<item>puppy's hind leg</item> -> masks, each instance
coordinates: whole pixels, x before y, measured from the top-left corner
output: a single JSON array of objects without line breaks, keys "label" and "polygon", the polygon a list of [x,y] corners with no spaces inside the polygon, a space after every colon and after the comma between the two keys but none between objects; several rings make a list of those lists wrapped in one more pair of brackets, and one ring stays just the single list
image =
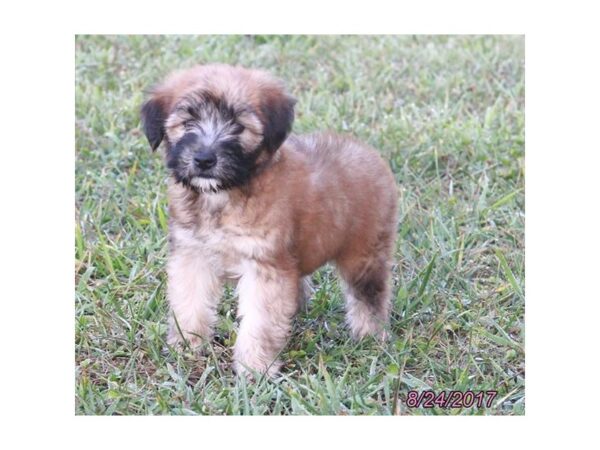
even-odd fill
[{"label": "puppy's hind leg", "polygon": [[346,307],[346,317],[352,336],[356,339],[360,339],[367,335],[371,335],[382,339],[386,337],[385,328],[389,320],[391,305],[391,291],[390,286],[391,282],[390,263],[385,257],[375,256],[374,257],[348,258],[337,261],[337,267],[340,274]]}]

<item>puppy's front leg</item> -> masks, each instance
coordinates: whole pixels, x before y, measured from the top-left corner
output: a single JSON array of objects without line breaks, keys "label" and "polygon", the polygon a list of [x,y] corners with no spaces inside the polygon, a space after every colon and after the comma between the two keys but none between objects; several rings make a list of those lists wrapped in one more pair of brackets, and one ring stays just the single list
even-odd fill
[{"label": "puppy's front leg", "polygon": [[242,318],[234,350],[234,369],[239,374],[247,373],[250,369],[273,376],[277,372],[281,364],[276,360],[278,355],[285,346],[292,327],[292,320],[298,309],[298,299],[299,277],[295,272],[279,270],[251,263],[244,272],[238,284],[239,300],[238,313]]},{"label": "puppy's front leg", "polygon": [[170,328],[168,338],[168,343],[174,345],[181,343],[184,337],[192,347],[199,345],[203,339],[205,340],[211,337],[217,318],[216,308],[222,293],[222,283],[214,268],[204,256],[200,253],[187,250],[176,250],[170,255],[167,268],[168,276],[167,295],[171,309]]}]

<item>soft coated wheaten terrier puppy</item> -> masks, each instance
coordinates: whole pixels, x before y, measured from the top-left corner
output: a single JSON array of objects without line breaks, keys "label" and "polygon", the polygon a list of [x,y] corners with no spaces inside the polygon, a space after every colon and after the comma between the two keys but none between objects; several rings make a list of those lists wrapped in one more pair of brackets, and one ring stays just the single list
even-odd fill
[{"label": "soft coated wheaten terrier puppy", "polygon": [[356,339],[368,335],[383,337],[390,310],[390,285],[392,256],[396,231],[397,190],[394,178],[388,166],[375,150],[351,138],[329,133],[301,136],[289,135],[294,117],[294,99],[287,94],[282,83],[265,72],[224,65],[205,65],[174,73],[153,89],[141,111],[144,131],[153,150],[164,141],[165,159],[171,175],[168,188],[170,240],[167,293],[172,313],[168,342],[175,345],[185,339],[193,346],[210,337],[217,318],[217,307],[225,280],[236,280],[241,322],[234,350],[234,367],[238,373],[248,370],[274,374],[280,366],[276,360],[286,343],[294,316],[308,293],[306,277],[327,262],[335,263],[342,281],[349,328]]}]

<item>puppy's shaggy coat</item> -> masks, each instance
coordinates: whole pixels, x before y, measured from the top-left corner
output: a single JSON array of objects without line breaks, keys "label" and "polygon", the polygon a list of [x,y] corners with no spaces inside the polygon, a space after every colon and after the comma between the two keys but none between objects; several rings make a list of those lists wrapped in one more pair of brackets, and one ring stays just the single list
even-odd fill
[{"label": "puppy's shaggy coat", "polygon": [[274,374],[278,369],[277,357],[286,344],[293,318],[309,292],[307,277],[326,262],[335,262],[342,282],[350,331],[358,339],[368,334],[383,337],[390,310],[390,273],[396,228],[396,185],[390,169],[375,150],[351,138],[328,133],[300,136],[290,135],[295,100],[288,96],[281,82],[264,72],[223,65],[206,65],[175,73],[153,89],[150,98],[142,107],[144,130],[153,149],[165,142],[165,159],[171,174],[168,190],[169,203],[170,251],[168,266],[168,298],[172,311],[168,342],[175,345],[185,339],[194,346],[210,337],[217,318],[216,312],[224,281],[236,280],[241,321],[234,350],[234,367],[239,374],[249,369]]}]

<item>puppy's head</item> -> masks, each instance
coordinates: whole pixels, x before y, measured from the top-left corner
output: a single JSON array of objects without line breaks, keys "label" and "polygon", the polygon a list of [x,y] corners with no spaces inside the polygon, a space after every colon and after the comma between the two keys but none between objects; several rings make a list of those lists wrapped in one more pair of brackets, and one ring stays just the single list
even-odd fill
[{"label": "puppy's head", "polygon": [[259,167],[270,160],[290,132],[294,115],[293,108],[296,101],[286,93],[283,85],[280,81],[261,71],[223,65],[206,65],[175,73],[153,89],[150,97],[142,107],[141,112],[144,131],[153,151],[164,141],[166,150],[166,163],[176,181],[192,189],[211,192],[246,184]]}]

